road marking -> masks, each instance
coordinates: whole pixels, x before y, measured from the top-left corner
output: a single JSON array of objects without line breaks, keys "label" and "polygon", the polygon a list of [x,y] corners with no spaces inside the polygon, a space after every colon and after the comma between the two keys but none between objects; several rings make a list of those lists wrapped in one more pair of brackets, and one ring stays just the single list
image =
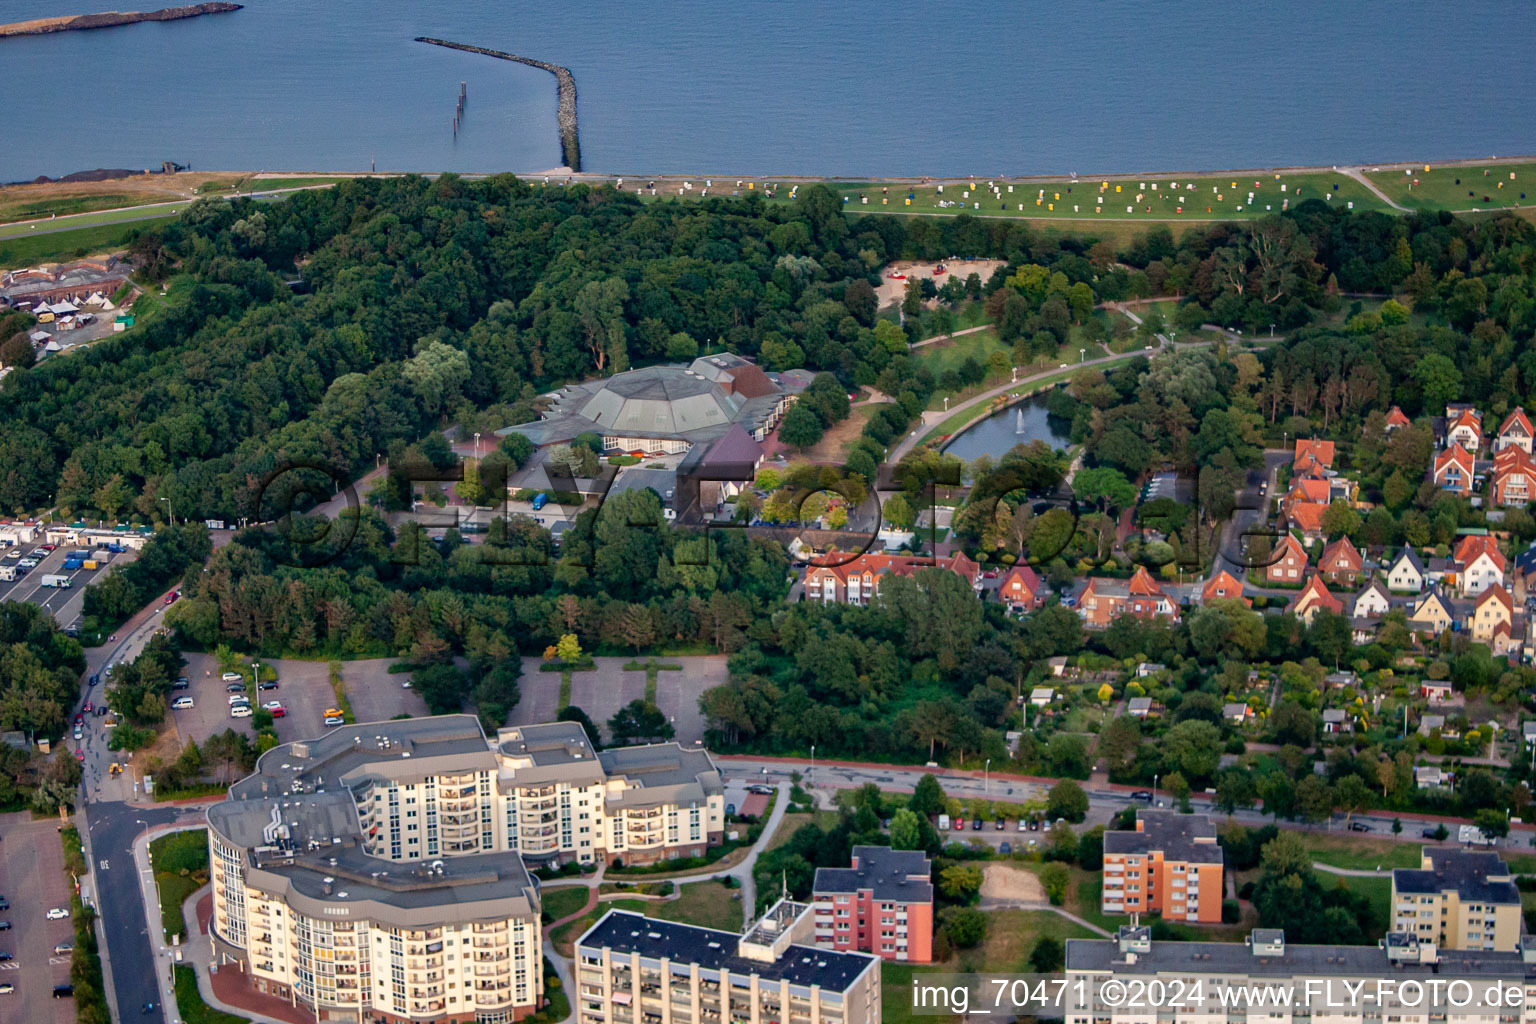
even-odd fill
[{"label": "road marking", "polygon": [[53,965],[68,963],[70,958],[66,957],[50,956],[48,962]]},{"label": "road marking", "polygon": [[21,966],[20,964],[14,961],[7,961],[9,962],[0,963],[0,970],[19,970]]},{"label": "road marking", "polygon": [[105,871],[109,869],[109,863],[107,859],[104,858],[99,861],[100,869],[101,870]]}]

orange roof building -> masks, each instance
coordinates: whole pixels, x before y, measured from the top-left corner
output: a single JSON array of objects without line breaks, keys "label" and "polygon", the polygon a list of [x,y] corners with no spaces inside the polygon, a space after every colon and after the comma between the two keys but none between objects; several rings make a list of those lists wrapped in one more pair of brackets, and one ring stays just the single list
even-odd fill
[{"label": "orange roof building", "polygon": [[847,556],[834,553],[821,556],[812,563],[804,578],[807,599],[831,603],[868,605],[877,592],[882,579],[887,576],[910,576],[924,569],[933,568],[950,571],[962,577],[974,588],[979,585],[980,571],[979,565],[960,551],[945,559],[936,559],[920,556],[865,553],[841,564],[836,563]]}]

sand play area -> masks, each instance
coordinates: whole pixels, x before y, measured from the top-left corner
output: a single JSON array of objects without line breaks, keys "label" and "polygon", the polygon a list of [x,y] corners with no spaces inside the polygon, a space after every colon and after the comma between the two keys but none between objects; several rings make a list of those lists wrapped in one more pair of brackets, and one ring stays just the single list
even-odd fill
[{"label": "sand play area", "polygon": [[983,901],[1022,902],[1046,903],[1047,898],[1039,879],[1034,873],[1005,863],[988,863],[983,870],[983,879],[980,892]]}]

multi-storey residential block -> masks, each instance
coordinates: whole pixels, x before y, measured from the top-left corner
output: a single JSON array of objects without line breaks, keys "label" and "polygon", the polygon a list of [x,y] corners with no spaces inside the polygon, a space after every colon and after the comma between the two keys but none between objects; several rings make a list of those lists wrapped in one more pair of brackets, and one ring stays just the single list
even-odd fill
[{"label": "multi-storey residential block", "polygon": [[920,851],[896,851],[888,847],[854,846],[849,868],[818,868],[814,877],[815,943],[838,950],[856,950],[875,953],[885,959],[925,963],[932,960],[933,896],[930,860]]},{"label": "multi-storey residential block", "polygon": [[579,1024],[716,1024],[738,1022],[801,1024],[877,1024],[881,1019],[881,959],[873,955],[811,947],[812,915],[809,905],[780,901],[743,935],[643,917],[627,911],[611,910],[576,941],[574,1010]]},{"label": "multi-storey residential block", "polygon": [[[1405,1024],[1533,1024],[1536,1010],[1524,995],[1536,981],[1536,943],[1527,940],[1514,952],[1444,950],[1402,932],[1390,932],[1379,945],[1357,946],[1287,944],[1281,929],[1255,929],[1244,943],[1152,941],[1149,927],[1122,927],[1113,940],[1068,939],[1066,943],[1064,1024],[1365,1024],[1369,1022],[1401,1022]],[[1109,980],[1153,982],[1170,991],[1201,992],[1201,998],[1163,1001],[1154,1007],[1151,999],[1124,998],[1122,989],[1106,1000],[1099,984]],[[1439,979],[1460,979],[1466,986],[1458,1000],[1427,1000],[1423,994]],[[1493,987],[1522,993],[1519,1006],[1491,998]],[[1262,990],[1292,993],[1281,1000]],[[1387,1003],[1376,1001],[1377,991],[1386,993]],[[1408,979],[1418,983],[1414,990],[1403,985]],[[1387,979],[1389,987],[1378,987],[1378,979]]]},{"label": "multi-storey residential block", "polygon": [[1100,909],[1107,914],[1159,913],[1168,920],[1214,923],[1221,921],[1224,856],[1209,818],[1157,810],[1140,811],[1134,831],[1111,831],[1104,834],[1103,882]]},{"label": "multi-storey residential block", "polygon": [[1180,609],[1144,567],[1138,566],[1129,581],[1098,577],[1090,578],[1077,603],[1077,609],[1086,626],[1093,628],[1103,628],[1122,613],[1145,619],[1168,619],[1177,622]]},{"label": "multi-storey residential block", "polygon": [[229,798],[208,811],[214,902],[212,937],[220,955],[240,961],[255,988],[308,1005],[320,1019],[489,1021],[516,1019],[538,1009],[542,983],[538,893],[523,864],[573,860],[646,862],[702,853],[724,835],[724,789],[707,752],[669,744],[594,752],[579,724],[559,723],[503,729],[490,743],[473,716],[453,715],[340,727],[313,741],[284,744],[263,754],[253,774],[230,787]]},{"label": "multi-storey residential block", "polygon": [[1497,854],[1449,847],[1425,847],[1420,869],[1394,869],[1392,880],[1392,931],[1407,933],[1442,949],[1516,951],[1521,939],[1521,898],[1510,871]]},{"label": "multi-storey residential block", "polygon": [[937,560],[921,556],[877,554],[865,554],[849,559],[847,555],[839,554],[824,556],[808,568],[804,582],[807,599],[829,603],[843,603],[867,606],[876,594],[883,578],[893,575],[909,576],[925,569],[947,570],[961,576],[975,589],[981,583],[980,565],[958,550],[949,557]]}]

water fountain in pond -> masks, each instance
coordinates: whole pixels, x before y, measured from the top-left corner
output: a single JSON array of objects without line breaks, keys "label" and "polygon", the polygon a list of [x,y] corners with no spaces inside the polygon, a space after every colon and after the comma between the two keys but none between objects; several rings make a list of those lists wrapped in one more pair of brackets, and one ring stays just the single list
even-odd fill
[{"label": "water fountain in pond", "polygon": [[1025,431],[1025,426],[1023,410],[1019,409],[1017,413],[1015,430],[1015,434],[1022,435]]}]

